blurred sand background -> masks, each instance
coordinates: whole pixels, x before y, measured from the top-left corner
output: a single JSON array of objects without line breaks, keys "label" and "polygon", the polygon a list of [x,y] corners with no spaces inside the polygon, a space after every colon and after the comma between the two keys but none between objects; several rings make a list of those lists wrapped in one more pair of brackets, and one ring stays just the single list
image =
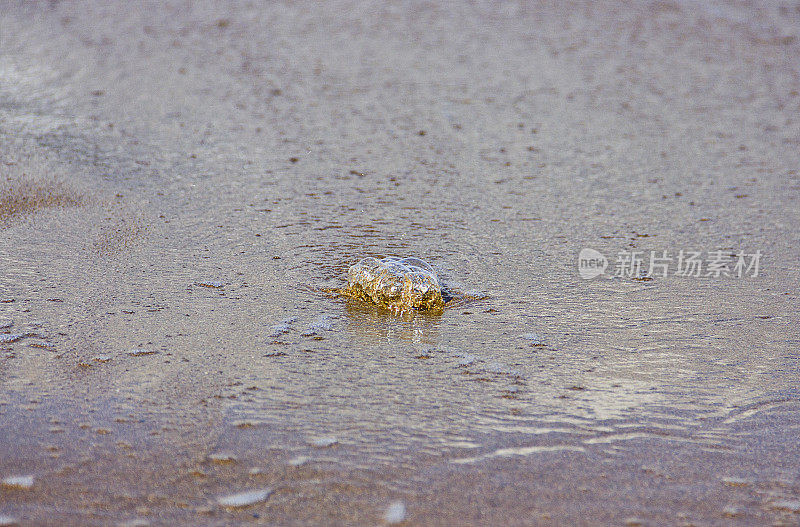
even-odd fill
[{"label": "blurred sand background", "polygon": [[[0,523],[33,525],[371,525],[399,521],[407,525],[796,525],[800,518],[797,284],[800,277],[800,5],[797,1],[485,2],[0,2],[0,479],[0,493]],[[448,284],[489,295],[487,299],[434,316],[399,317],[315,293],[314,287],[341,285],[348,266],[368,255],[416,255],[434,264]],[[575,259],[584,246],[612,257],[618,250],[763,252],[759,277],[580,280]],[[251,490],[264,492],[255,503],[235,508],[224,497]]]}]

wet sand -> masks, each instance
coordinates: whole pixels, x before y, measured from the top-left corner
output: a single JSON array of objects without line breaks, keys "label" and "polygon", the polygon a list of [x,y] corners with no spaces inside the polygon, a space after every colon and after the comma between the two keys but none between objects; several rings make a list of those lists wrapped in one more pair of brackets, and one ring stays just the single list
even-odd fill
[{"label": "wet sand", "polygon": [[[100,2],[0,2],[0,524],[49,525],[582,525],[796,525],[800,520],[800,414],[797,287],[800,276],[800,10],[791,2],[683,2],[436,5],[428,3],[232,3],[226,10],[209,3],[105,6]],[[348,267],[366,256],[417,256],[433,264],[444,284],[482,299],[435,314],[400,315],[319,292],[345,285]],[[577,259],[582,248],[595,248],[613,261],[619,251],[763,253],[758,276],[581,279]]]}]

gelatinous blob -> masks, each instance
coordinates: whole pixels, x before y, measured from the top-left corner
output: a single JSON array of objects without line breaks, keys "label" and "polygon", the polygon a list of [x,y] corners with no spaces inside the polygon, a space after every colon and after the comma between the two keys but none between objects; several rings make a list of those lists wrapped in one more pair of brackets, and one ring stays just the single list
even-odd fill
[{"label": "gelatinous blob", "polygon": [[420,259],[412,257],[405,258],[389,257],[380,260],[369,256],[350,267],[348,273],[348,293],[352,296],[396,310],[416,309],[421,310],[433,310],[442,309],[445,305],[439,280],[431,265]]}]

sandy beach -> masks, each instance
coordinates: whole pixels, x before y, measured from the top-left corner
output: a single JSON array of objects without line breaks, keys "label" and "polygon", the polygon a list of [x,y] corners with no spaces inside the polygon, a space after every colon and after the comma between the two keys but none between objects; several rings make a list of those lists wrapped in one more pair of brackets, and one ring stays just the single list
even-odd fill
[{"label": "sandy beach", "polygon": [[[800,263],[800,4],[792,1],[482,2],[21,2],[0,0],[0,525],[361,525],[478,526],[797,525],[800,521]],[[348,267],[370,256],[415,256],[430,263],[447,290],[468,300],[438,312],[397,312],[327,292],[346,286]]]}]

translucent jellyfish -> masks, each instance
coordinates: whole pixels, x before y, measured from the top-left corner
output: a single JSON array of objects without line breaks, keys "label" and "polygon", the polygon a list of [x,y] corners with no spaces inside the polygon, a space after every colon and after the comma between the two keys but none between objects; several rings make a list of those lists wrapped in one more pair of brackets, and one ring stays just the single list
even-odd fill
[{"label": "translucent jellyfish", "polygon": [[349,295],[396,310],[416,309],[421,310],[435,310],[443,308],[445,303],[438,277],[430,264],[418,258],[410,257],[405,258],[389,257],[380,260],[369,256],[352,266],[348,270]]}]

